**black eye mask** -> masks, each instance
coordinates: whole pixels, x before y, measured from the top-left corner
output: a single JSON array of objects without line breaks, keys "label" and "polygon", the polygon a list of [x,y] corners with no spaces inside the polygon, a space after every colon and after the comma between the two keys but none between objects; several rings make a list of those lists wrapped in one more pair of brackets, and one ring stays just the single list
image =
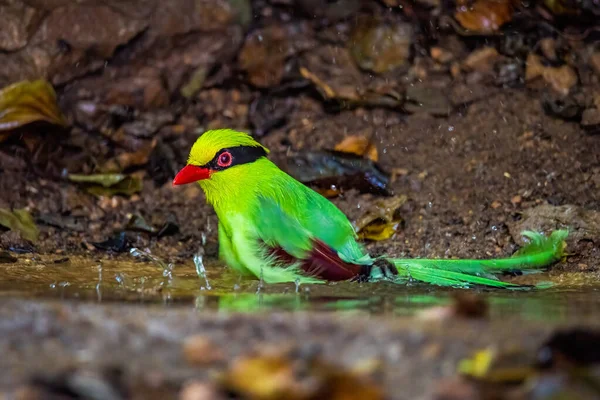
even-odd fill
[{"label": "black eye mask", "polygon": [[[212,160],[203,166],[204,167],[216,171],[220,171],[235,166],[253,162],[262,157],[265,157],[267,154],[264,148],[255,146],[237,146],[239,147],[226,148],[219,151]],[[226,166],[219,165],[219,157],[225,153],[229,153],[231,157],[231,163]]]}]

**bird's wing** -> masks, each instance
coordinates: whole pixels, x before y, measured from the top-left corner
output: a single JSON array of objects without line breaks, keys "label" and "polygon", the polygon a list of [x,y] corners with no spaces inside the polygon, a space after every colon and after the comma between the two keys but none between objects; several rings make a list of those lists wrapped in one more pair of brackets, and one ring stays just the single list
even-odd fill
[{"label": "bird's wing", "polygon": [[275,200],[265,197],[260,197],[260,221],[257,225],[257,234],[259,238],[270,250],[272,255],[280,260],[298,264],[300,269],[306,274],[328,280],[347,280],[357,277],[362,271],[361,265],[347,261],[333,248],[312,232],[306,228],[306,222],[291,213],[287,212]]}]

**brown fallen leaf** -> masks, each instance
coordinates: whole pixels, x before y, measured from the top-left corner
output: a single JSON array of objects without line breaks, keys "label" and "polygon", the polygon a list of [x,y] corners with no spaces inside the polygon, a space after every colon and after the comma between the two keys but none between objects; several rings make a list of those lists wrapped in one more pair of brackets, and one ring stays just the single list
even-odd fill
[{"label": "brown fallen leaf", "polygon": [[[34,81],[21,81],[8,86],[0,90],[0,131],[9,131],[34,122],[41,121],[60,126],[67,126],[67,122],[60,110],[56,101],[56,94],[52,86],[45,80],[42,79]],[[8,134],[0,134],[0,142],[8,137]]]},{"label": "brown fallen leaf", "polygon": [[132,152],[121,153],[109,160],[100,168],[103,172],[110,173],[114,173],[121,172],[133,166],[142,166],[147,164],[152,153],[158,141],[154,139],[147,143],[141,148],[136,151]]},{"label": "brown fallen leaf", "polygon": [[497,32],[503,24],[509,22],[512,18],[514,9],[511,0],[479,0],[470,5],[463,1],[457,2],[457,9],[454,16],[462,27],[471,31],[482,34],[489,34]]},{"label": "brown fallen leaf", "polygon": [[360,72],[347,48],[332,46],[323,46],[313,51],[305,53],[299,71],[303,78],[311,82],[323,97],[327,100],[334,100],[344,107],[350,107],[358,105],[364,105],[397,108],[402,104],[404,87],[401,83],[394,80],[379,83],[370,79],[366,79]]},{"label": "brown fallen leaf", "polygon": [[399,208],[408,200],[404,194],[376,202],[373,207],[364,215],[357,220],[354,225],[357,229],[358,237],[364,240],[368,240],[379,241],[388,239],[395,234],[402,220],[399,214]]},{"label": "brown fallen leaf", "polygon": [[329,198],[334,198],[340,195],[342,192],[339,187],[334,186],[329,187],[331,188],[323,188],[317,187],[313,188],[313,189],[324,197]]},{"label": "brown fallen leaf", "polygon": [[367,138],[363,136],[349,136],[345,138],[335,146],[334,150],[342,152],[351,153],[361,156],[365,156],[375,162],[379,161],[378,160],[378,153],[377,148],[374,143]]}]

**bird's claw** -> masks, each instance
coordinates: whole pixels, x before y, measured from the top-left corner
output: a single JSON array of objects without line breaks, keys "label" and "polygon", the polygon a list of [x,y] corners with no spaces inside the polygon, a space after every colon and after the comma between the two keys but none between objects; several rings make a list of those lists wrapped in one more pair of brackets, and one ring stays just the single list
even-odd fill
[{"label": "bird's claw", "polygon": [[398,271],[394,264],[387,260],[382,258],[376,260],[372,265],[366,265],[362,266],[361,273],[357,276],[356,281],[361,282],[366,282],[370,281],[373,276],[378,276],[386,280],[394,280],[397,275],[398,275]]}]

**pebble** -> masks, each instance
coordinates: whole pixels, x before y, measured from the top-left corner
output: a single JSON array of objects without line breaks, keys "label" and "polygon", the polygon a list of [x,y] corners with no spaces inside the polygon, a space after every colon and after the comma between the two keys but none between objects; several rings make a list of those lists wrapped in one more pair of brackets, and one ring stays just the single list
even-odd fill
[{"label": "pebble", "polygon": [[183,354],[188,363],[196,365],[205,365],[220,361],[224,359],[224,356],[221,350],[208,338],[202,335],[194,335],[185,339],[183,346]]}]

